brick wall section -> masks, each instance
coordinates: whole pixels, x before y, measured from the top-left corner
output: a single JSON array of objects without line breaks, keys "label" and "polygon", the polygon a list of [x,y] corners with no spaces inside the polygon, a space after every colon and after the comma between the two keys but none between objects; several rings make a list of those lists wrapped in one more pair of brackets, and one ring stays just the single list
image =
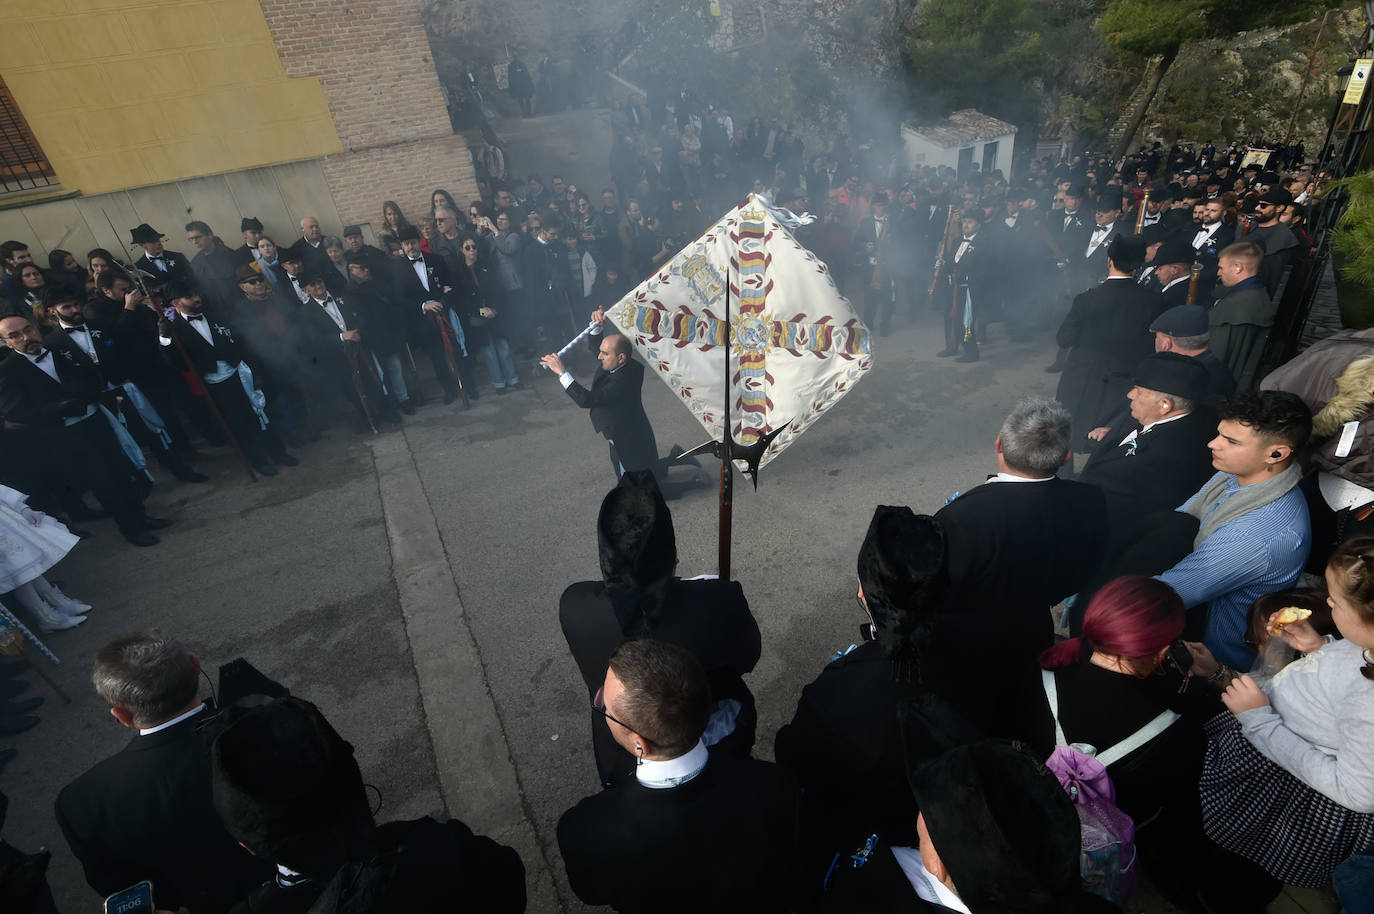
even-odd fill
[{"label": "brick wall section", "polygon": [[464,139],[453,135],[421,14],[420,0],[259,0],[287,75],[313,76],[320,81],[344,152],[321,160],[339,215],[345,222],[380,224],[381,201],[395,199],[413,222],[429,211],[429,193],[438,186],[449,190],[460,201],[476,196],[476,183]]},{"label": "brick wall section", "polygon": [[321,161],[338,212],[345,223],[370,224],[375,232],[382,227],[382,201],[395,200],[413,224],[429,212],[431,192],[437,188],[447,189],[462,208],[476,196],[476,180],[472,169],[465,139],[461,136],[450,136],[403,143],[358,152],[325,157]]}]

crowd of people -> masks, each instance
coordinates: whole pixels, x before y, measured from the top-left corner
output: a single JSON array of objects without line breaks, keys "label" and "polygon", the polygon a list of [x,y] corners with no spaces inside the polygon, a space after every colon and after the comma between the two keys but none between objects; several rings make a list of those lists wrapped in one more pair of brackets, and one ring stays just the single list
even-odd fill
[{"label": "crowd of people", "polygon": [[[560,175],[515,177],[498,146],[478,150],[479,195],[463,207],[440,188],[416,221],[385,201],[374,247],[356,225],[331,238],[311,216],[281,245],[249,216],[233,249],[202,221],[184,226],[193,257],[164,248],[165,235],[146,223],[130,231],[140,259],[53,251],[45,271],[18,240],[3,244],[0,527],[39,556],[22,567],[11,549],[6,598],[44,634],[79,624],[88,610],[42,576],[82,537],[81,522],[108,515],[131,544],[152,547],[169,521],[146,514],[150,458],[184,483],[203,483],[197,446],[231,445],[254,473],[273,476],[341,415],[368,433],[397,426],[422,403],[415,355],[424,355],[444,404],[479,397],[478,356],[494,394],[523,388],[518,362],[578,331],[751,191],[818,219],[799,231],[880,336],[923,307],[944,315],[939,355],[978,362],[998,321],[1012,340],[1055,331],[1058,399],[1023,399],[1004,420],[994,449],[998,472],[929,515],[879,505],[856,558],[864,642],[837,653],[802,692],[767,761],[757,760],[758,714],[748,680],[764,644],[738,582],[679,578],[672,517],[645,455],[610,446],[619,479],[597,518],[602,579],[569,586],[558,615],[589,700],[594,764],[602,789],[562,815],[556,833],[570,887],[584,901],[621,910],[1088,912],[1123,903],[1141,872],[1186,911],[1259,911],[1284,885],[1339,885],[1351,911],[1374,897],[1359,875],[1374,853],[1374,475],[1366,469],[1374,440],[1374,334],[1343,333],[1261,379],[1259,362],[1282,290],[1306,267],[1305,206],[1322,185],[1300,149],[1155,145],[1123,159],[1031,160],[1009,183],[1000,172],[902,167],[892,150],[839,136],[810,158],[797,128],[755,118],[746,126],[683,90],[615,104],[610,184],[593,197]],[[455,820],[376,823],[350,746],[314,706],[263,681],[203,702],[196,654],[158,632],[115,639],[95,657],[94,686],[142,750],[112,755],[59,794],[56,817],[92,888],[106,896],[150,879],[158,908],[208,912],[526,908],[524,867],[517,854]],[[1098,776],[1113,783],[1111,858],[1088,853],[1089,816],[1068,792]],[[600,336],[598,379],[583,390],[554,355],[544,359],[581,406],[633,359],[623,336]],[[19,667],[0,665],[0,733],[32,727]],[[8,608],[0,621],[39,641]]]}]

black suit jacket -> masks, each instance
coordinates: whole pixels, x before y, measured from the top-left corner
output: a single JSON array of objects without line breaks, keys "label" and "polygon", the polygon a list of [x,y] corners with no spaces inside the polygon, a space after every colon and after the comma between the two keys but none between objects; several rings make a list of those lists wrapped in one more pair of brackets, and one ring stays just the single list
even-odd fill
[{"label": "black suit jacket", "polygon": [[[658,458],[656,439],[641,402],[641,393],[644,377],[644,366],[632,358],[613,372],[607,372],[599,365],[589,390],[574,380],[566,391],[577,405],[589,411],[594,430],[613,442],[620,461],[626,470],[652,469]],[[598,344],[601,337],[593,335],[590,340]]]},{"label": "black suit jacket", "polygon": [[[392,279],[395,298],[409,309],[418,314],[423,303],[431,300],[444,302],[444,286],[454,286],[454,281],[443,258],[436,254],[422,254],[422,259],[430,276],[429,289],[421,282],[412,262],[404,257],[394,258]],[[381,278],[374,276],[374,280]]]},{"label": "black suit jacket", "polygon": [[1159,294],[1142,287],[1129,277],[1108,280],[1077,295],[1057,334],[1058,346],[1071,350],[1058,386],[1057,397],[1073,415],[1073,440],[1077,446],[1084,442],[1086,434],[1118,409],[1131,385],[1131,374],[1140,361],[1154,352],[1154,342],[1148,328],[1160,311],[1161,301]]},{"label": "black suit jacket", "polygon": [[102,371],[112,383],[119,384],[127,380],[150,385],[165,384],[171,379],[158,343],[158,312],[145,304],[131,310],[120,303],[98,295],[82,306],[87,326],[104,337],[101,358]]},{"label": "black suit jacket", "polygon": [[59,380],[55,381],[44,371],[18,352],[0,362],[0,417],[23,425],[59,429],[63,426],[64,411],[69,404],[89,404],[97,401],[105,387],[104,380],[89,359],[78,360],[73,354],[50,350]]},{"label": "black suit jacket", "polygon": [[172,338],[177,341],[195,366],[197,373],[203,376],[216,372],[218,360],[234,366],[247,359],[247,350],[232,328],[208,312],[203,316],[211,330],[213,345],[200,335],[180,313],[176,313],[171,321]]},{"label": "black suit jacket", "polygon": [[303,236],[297,238],[290,248],[300,255],[305,273],[324,272],[332,267],[332,263],[324,249],[323,240],[317,247],[309,242]]},{"label": "black suit jacket", "polygon": [[134,266],[155,277],[154,285],[159,285],[169,282],[194,282],[195,277],[191,265],[191,260],[181,253],[164,249],[163,257],[167,267],[166,271],[161,270],[154,262],[153,258],[146,253],[138,258]]},{"label": "black suit jacket", "polygon": [[620,912],[738,911],[781,912],[789,910],[788,895],[794,889],[791,868],[797,820],[797,787],[791,775],[777,766],[757,760],[732,760],[713,755],[699,776],[671,789],[648,789],[634,780],[584,799],[560,817],[556,835],[572,889],[587,904],[608,904]]},{"label": "black suit jacket", "polygon": [[1106,278],[1109,272],[1107,250],[1114,238],[1125,231],[1122,219],[1118,219],[1111,227],[1101,243],[1094,248],[1090,256],[1086,252],[1096,226],[1092,227],[1085,237],[1080,240],[1080,247],[1071,253],[1076,292],[1091,288]]},{"label": "black suit jacket", "polygon": [[206,716],[204,712],[158,733],[136,737],[120,752],[97,764],[59,792],[55,807],[56,818],[70,847],[83,866],[89,885],[105,896],[147,878],[153,882],[156,906],[162,909],[188,908],[194,914],[219,914],[271,875],[271,865],[246,853],[225,831],[214,809],[211,796],[209,756],[197,728]]},{"label": "black suit jacket", "polygon": [[964,493],[934,515],[944,526],[950,586],[940,659],[949,669],[975,671],[948,700],[975,725],[991,736],[1030,738],[1027,696],[1039,696],[1036,657],[1053,642],[1049,608],[1081,589],[1092,577],[1105,555],[1109,530],[1104,496],[1099,488],[1057,478],[1041,482],[987,482]]},{"label": "black suit jacket", "polygon": [[1132,518],[1162,510],[1173,510],[1192,496],[1214,473],[1207,443],[1216,436],[1216,416],[1210,409],[1200,407],[1186,415],[1153,428],[1146,434],[1137,437],[1133,454],[1119,444],[1138,424],[1128,413],[1112,427],[1088,461],[1080,477],[1081,481],[1101,488],[1106,498],[1108,513],[1113,527],[1123,526]]}]

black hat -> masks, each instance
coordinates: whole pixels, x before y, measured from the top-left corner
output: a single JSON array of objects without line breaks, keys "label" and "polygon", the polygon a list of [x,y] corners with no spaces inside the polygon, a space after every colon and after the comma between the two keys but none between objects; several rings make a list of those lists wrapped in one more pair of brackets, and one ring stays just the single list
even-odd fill
[{"label": "black hat", "polygon": [[300,251],[292,247],[279,247],[277,251],[278,255],[278,263],[283,264],[287,262],[304,263],[303,256]]},{"label": "black hat", "polygon": [[1205,195],[1204,188],[1197,186],[1183,187],[1181,199],[1185,200],[1192,199],[1201,200]]},{"label": "black hat", "polygon": [[1280,183],[1280,176],[1275,171],[1264,171],[1259,174],[1256,179],[1256,183],[1271,186]]},{"label": "black hat", "polygon": [[64,283],[53,283],[44,287],[40,299],[45,308],[50,309],[63,302],[81,302],[85,297],[71,286]]},{"label": "black hat", "polygon": [[404,225],[398,231],[396,237],[398,241],[413,240],[421,240],[421,235],[419,229],[412,225]]},{"label": "black hat", "polygon": [[914,514],[909,507],[879,505],[875,510],[857,559],[857,572],[867,606],[878,630],[877,639],[888,658],[904,656],[911,648],[919,648],[915,636],[929,631],[945,561],[945,549],[941,523],[933,517]]},{"label": "black hat", "polygon": [[1212,173],[1204,182],[1206,186],[1212,186],[1214,185],[1221,186],[1224,182],[1221,176]]},{"label": "black hat", "polygon": [[263,231],[263,224],[255,217],[245,217],[241,219],[240,232],[251,230],[260,232]]},{"label": "black hat", "polygon": [[131,230],[131,242],[139,244],[159,241],[166,237],[154,229],[147,223],[142,223],[135,228]]},{"label": "black hat", "polygon": [[1276,185],[1269,188],[1264,194],[1260,196],[1258,202],[1282,205],[1288,205],[1293,203],[1293,198],[1291,193],[1287,189]]},{"label": "black hat", "polygon": [[341,738],[315,706],[296,697],[283,697],[249,711],[228,725],[211,746],[213,802],[226,831],[256,854],[316,879],[328,879],[343,861],[372,849],[374,829],[366,791],[351,745]]},{"label": "black hat", "polygon": [[1098,199],[1094,205],[1094,212],[1101,212],[1120,211],[1122,203],[1122,194],[1119,187],[1110,185],[1102,188]]},{"label": "black hat", "polygon": [[972,206],[962,211],[961,218],[974,220],[981,224],[985,221],[985,215],[980,206]]},{"label": "black hat", "polygon": [[887,194],[883,192],[876,192],[870,200],[870,205],[875,206],[879,205],[886,206],[889,204],[889,199]]},{"label": "black hat", "polygon": [[1189,242],[1178,237],[1165,237],[1162,245],[1156,252],[1152,262],[1157,266],[1167,264],[1192,263],[1196,257],[1196,253]]},{"label": "black hat", "polygon": [[245,263],[236,267],[235,274],[236,283],[241,283],[248,280],[256,278],[264,278],[260,271],[251,264]]},{"label": "black hat", "polygon": [[[1141,236],[1144,242],[1147,247],[1154,244],[1158,244],[1166,241],[1170,233],[1163,223],[1162,216],[1161,219],[1152,225],[1143,226]],[[1157,257],[1154,262],[1158,262]]]},{"label": "black hat", "polygon": [[1193,337],[1209,333],[1209,319],[1206,309],[1200,306],[1190,305],[1179,305],[1166,310],[1152,321],[1149,328],[1150,332],[1160,332],[1177,337]]},{"label": "black hat", "polygon": [[1191,400],[1199,400],[1205,391],[1207,380],[1207,369],[1194,358],[1174,352],[1156,352],[1140,362],[1134,373],[1134,385],[1160,393],[1176,395]]},{"label": "black hat", "polygon": [[967,907],[974,912],[1015,911],[1024,914],[1047,914],[1078,910],[1081,887],[1080,871],[1081,825],[1075,806],[1055,775],[1022,745],[1002,740],[986,740],[955,748],[910,773],[911,788],[933,845]]},{"label": "black hat", "polygon": [[1171,183],[1165,189],[1165,194],[1170,201],[1181,201],[1184,197],[1184,189],[1179,183]]},{"label": "black hat", "polygon": [[171,303],[178,299],[185,298],[199,294],[199,290],[194,283],[183,280],[174,280],[163,286],[161,290],[166,302]]},{"label": "black hat", "polygon": [[342,236],[347,237],[355,235],[360,236],[363,234],[360,225],[351,224],[346,226],[343,231]]},{"label": "black hat", "polygon": [[659,603],[654,597],[670,578],[678,556],[671,514],[652,473],[646,470],[624,472],[617,486],[604,497],[597,520],[599,559],[603,580],[623,628],[642,619],[652,628]]},{"label": "black hat", "polygon": [[1086,186],[1080,182],[1073,182],[1064,192],[1064,196],[1072,196],[1081,198],[1086,196]]},{"label": "black hat", "polygon": [[1261,172],[1263,170],[1260,165],[1255,162],[1251,162],[1244,165],[1241,170],[1243,172],[1248,172],[1253,171],[1257,173]]},{"label": "black hat", "polygon": [[1107,256],[1119,270],[1132,271],[1144,263],[1146,248],[1144,239],[1138,235],[1116,234],[1107,246]]},{"label": "black hat", "polygon": [[359,265],[371,267],[371,259],[368,251],[345,251],[345,260],[348,265]]},{"label": "black hat", "polygon": [[310,270],[304,272],[296,278],[299,284],[304,287],[314,282],[325,282],[325,275],[317,270]]}]

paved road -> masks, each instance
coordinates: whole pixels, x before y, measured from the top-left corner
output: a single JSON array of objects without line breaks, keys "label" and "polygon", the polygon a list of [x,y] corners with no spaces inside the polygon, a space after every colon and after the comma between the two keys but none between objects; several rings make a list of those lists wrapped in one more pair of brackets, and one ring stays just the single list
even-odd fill
[{"label": "paved road", "polygon": [[[127,740],[86,681],[92,652],[119,632],[157,625],[186,639],[211,667],[241,655],[320,706],[357,750],[366,777],[382,791],[384,818],[448,812],[521,848],[531,872],[532,911],[579,910],[562,877],[552,830],[560,812],[595,787],[585,695],[556,623],[557,597],[569,582],[597,576],[594,522],[599,500],[613,481],[603,444],[549,373],[528,366],[525,391],[482,398],[470,411],[430,404],[398,432],[372,438],[337,432],[302,453],[302,466],[251,486],[225,454],[213,460],[211,485],[159,484],[154,509],[178,521],[155,550],[127,547],[105,521],[52,575],[97,607],[87,625],[49,640],[65,661],[54,673],[73,704],[47,699],[42,726],[11,741],[22,752],[0,778],[13,803],[4,834],[19,847],[53,847],[52,881],[64,911],[93,910],[95,903],[51,818],[51,802],[60,786]],[[1003,415],[1020,394],[1053,392],[1048,343],[992,343],[982,364],[965,366],[934,358],[938,333],[932,314],[878,342],[875,370],[764,474],[757,494],[743,480],[736,498],[734,565],[764,632],[764,656],[751,681],[761,709],[759,755],[771,757],[771,735],[790,715],[800,688],[857,632],[854,558],[875,503],[904,503],[930,511],[995,468],[990,445]],[[715,491],[703,488],[672,504],[683,574],[715,570]],[[704,433],[662,385],[651,379],[644,394],[662,448],[700,443]]]}]

